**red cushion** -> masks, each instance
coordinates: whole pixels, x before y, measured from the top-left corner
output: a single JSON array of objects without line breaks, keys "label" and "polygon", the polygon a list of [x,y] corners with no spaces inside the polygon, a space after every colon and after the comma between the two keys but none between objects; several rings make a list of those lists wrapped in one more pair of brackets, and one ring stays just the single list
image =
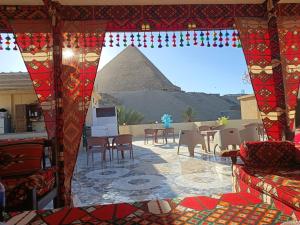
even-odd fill
[{"label": "red cushion", "polygon": [[300,209],[300,170],[296,168],[290,169],[279,170],[275,172],[271,168],[265,169],[251,168],[239,165],[235,165],[233,171],[235,176],[253,188],[274,198],[299,211]]},{"label": "red cushion", "polygon": [[44,195],[51,190],[52,190],[55,184],[55,176],[56,168],[48,168],[50,169],[38,171],[30,176],[24,177],[20,177],[5,179],[1,180],[1,181],[5,187],[6,193],[6,201],[9,208],[18,206],[24,202],[27,198],[28,191],[36,187],[36,191],[38,198]]},{"label": "red cushion", "polygon": [[297,149],[291,142],[275,141],[266,141],[264,142],[249,142],[245,143],[240,146],[240,154],[241,158],[247,167],[264,168],[275,168],[290,167],[296,164],[296,153]]},{"label": "red cushion", "polygon": [[0,145],[0,177],[6,176],[17,175],[32,173],[41,169],[41,163],[42,159],[43,149],[44,148],[42,144],[35,144],[28,142],[23,143],[14,144],[6,145]]}]

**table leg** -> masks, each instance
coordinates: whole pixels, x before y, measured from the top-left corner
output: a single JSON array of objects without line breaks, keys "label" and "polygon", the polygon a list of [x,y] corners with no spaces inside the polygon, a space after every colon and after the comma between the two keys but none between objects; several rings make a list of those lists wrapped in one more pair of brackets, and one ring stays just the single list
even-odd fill
[{"label": "table leg", "polygon": [[158,131],[156,131],[155,134],[155,143],[158,143],[157,135]]},{"label": "table leg", "polygon": [[206,135],[207,139],[207,151],[210,152],[210,135],[208,134]]}]

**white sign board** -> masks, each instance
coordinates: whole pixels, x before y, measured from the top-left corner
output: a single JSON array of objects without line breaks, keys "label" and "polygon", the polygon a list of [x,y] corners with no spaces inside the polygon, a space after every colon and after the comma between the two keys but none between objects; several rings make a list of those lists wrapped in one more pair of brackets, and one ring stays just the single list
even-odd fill
[{"label": "white sign board", "polygon": [[103,107],[99,108],[93,108],[92,117],[92,121],[91,134],[93,137],[110,136],[114,136],[118,135],[118,126],[117,111],[115,107]]}]

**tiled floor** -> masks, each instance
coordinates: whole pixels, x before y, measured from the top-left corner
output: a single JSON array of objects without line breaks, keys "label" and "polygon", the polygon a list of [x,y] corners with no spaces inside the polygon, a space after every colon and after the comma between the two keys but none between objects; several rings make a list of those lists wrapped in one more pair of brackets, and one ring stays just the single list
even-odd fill
[{"label": "tiled floor", "polygon": [[73,181],[73,190],[74,202],[76,206],[81,206],[95,204],[102,204],[124,202],[129,202],[145,200],[168,198],[173,198],[179,196],[208,195],[216,193],[223,193],[232,191],[231,178],[231,169],[229,161],[212,155],[202,153],[200,148],[196,149],[195,158],[189,157],[187,147],[181,147],[180,155],[177,155],[177,144],[157,145],[153,146],[152,144],[144,145],[143,140],[136,140],[134,143],[134,160],[129,159],[129,154],[125,155],[125,159],[119,162],[115,159],[110,162],[105,163],[101,163],[99,153],[96,153],[95,164],[87,167],[86,162],[86,154],[84,151],[80,152]]}]

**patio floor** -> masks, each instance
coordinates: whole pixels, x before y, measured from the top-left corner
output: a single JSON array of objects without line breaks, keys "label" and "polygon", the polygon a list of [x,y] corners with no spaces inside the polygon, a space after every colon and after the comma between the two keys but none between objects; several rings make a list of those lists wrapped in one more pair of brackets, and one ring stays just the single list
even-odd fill
[{"label": "patio floor", "polygon": [[115,153],[115,159],[110,162],[104,163],[100,163],[100,153],[95,153],[94,167],[90,158],[90,164],[87,168],[86,161],[86,155],[85,151],[80,151],[74,175],[72,189],[75,206],[82,206],[96,204],[102,204],[148,200],[189,196],[198,195],[210,195],[219,193],[232,192],[231,170],[230,161],[225,159],[204,153],[199,146],[195,151],[195,158],[189,157],[188,151],[187,147],[182,146],[180,150],[180,155],[177,155],[177,143],[172,143],[165,145],[154,145],[150,144],[144,145],[143,140],[139,139],[133,142],[134,146],[134,160],[129,159],[129,153],[126,153],[125,158],[118,163]]}]

